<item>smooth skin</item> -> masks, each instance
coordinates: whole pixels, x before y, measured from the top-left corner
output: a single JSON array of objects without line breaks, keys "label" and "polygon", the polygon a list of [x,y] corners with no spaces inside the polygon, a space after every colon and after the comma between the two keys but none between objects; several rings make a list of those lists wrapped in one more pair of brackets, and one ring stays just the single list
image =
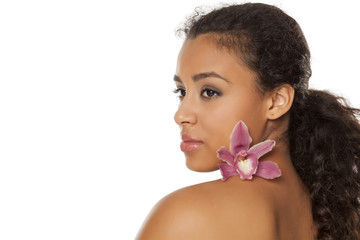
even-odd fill
[{"label": "smooth skin", "polygon": [[175,120],[182,132],[204,143],[196,150],[185,154],[187,168],[200,172],[217,170],[220,161],[215,152],[222,146],[229,148],[230,135],[236,123],[241,119],[248,127],[253,140],[252,145],[269,139],[276,140],[277,144],[271,152],[262,157],[260,161],[272,161],[278,164],[283,174],[279,179],[266,180],[255,176],[252,180],[241,180],[237,174],[225,181],[219,180],[204,183],[184,188],[170,194],[161,200],[152,210],[137,236],[137,240],[178,240],[182,239],[193,240],[203,239],[212,240],[240,240],[244,239],[279,240],[304,240],[314,239],[315,231],[313,225],[309,196],[291,162],[287,141],[284,137],[289,122],[289,112],[294,96],[294,89],[289,85],[282,85],[270,92],[260,93],[256,84],[256,74],[248,68],[226,49],[222,49],[215,44],[216,36],[204,34],[185,42],[179,54],[176,74],[174,78],[179,94],[180,102],[178,110],[175,115]]}]

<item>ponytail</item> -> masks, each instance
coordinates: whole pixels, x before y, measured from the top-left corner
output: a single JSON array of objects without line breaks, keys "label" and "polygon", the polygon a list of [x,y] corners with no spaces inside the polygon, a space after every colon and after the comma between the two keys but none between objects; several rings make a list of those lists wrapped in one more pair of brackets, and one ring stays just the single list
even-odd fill
[{"label": "ponytail", "polygon": [[311,198],[313,218],[317,228],[317,239],[360,239],[360,176],[359,172],[360,164],[360,126],[357,117],[360,111],[349,106],[343,98],[337,97],[326,91],[309,90],[302,96],[296,96],[290,115],[289,137],[291,158],[294,166],[308,190]]}]

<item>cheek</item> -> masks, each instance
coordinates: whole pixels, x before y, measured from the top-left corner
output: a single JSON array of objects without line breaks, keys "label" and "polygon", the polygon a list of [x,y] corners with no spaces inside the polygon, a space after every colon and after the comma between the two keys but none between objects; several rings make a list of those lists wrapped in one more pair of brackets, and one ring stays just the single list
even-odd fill
[{"label": "cheek", "polygon": [[219,147],[224,146],[228,148],[230,143],[230,136],[234,127],[236,123],[240,120],[244,121],[249,127],[250,130],[254,128],[250,126],[259,126],[260,122],[262,118],[261,103],[258,99],[248,96],[247,98],[227,99],[223,99],[223,101],[219,102],[210,109],[206,110],[207,117],[202,117],[203,124],[208,139],[212,139],[209,142],[209,147],[215,149],[215,153]]},{"label": "cheek", "polygon": [[215,151],[222,146],[228,147],[231,133],[235,125],[238,121],[244,117],[244,111],[237,104],[231,103],[218,103],[219,106],[214,106],[212,110],[207,111],[207,117],[202,117],[202,126],[204,127],[204,131],[208,140],[208,144],[212,151]]}]

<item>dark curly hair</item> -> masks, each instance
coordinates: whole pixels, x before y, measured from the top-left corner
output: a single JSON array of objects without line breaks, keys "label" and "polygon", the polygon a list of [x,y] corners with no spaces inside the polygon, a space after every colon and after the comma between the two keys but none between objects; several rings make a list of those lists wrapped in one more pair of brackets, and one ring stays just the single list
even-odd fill
[{"label": "dark curly hair", "polygon": [[238,58],[257,74],[257,84],[261,93],[274,89],[283,84],[291,84],[295,90],[294,102],[290,110],[289,127],[287,133],[292,162],[303,182],[306,186],[311,197],[313,219],[317,229],[316,239],[322,240],[339,239],[360,239],[360,177],[359,173],[360,161],[360,127],[358,118],[360,111],[350,106],[345,99],[334,95],[328,92],[308,89],[308,82],[311,75],[310,58],[310,52],[305,38],[297,22],[277,7],[259,3],[248,3],[244,4],[224,6],[206,13],[201,13],[198,8],[194,15],[188,19],[183,28],[179,29],[177,33],[184,33],[187,39],[193,39],[202,34],[212,34],[219,47],[225,48],[236,54]]}]

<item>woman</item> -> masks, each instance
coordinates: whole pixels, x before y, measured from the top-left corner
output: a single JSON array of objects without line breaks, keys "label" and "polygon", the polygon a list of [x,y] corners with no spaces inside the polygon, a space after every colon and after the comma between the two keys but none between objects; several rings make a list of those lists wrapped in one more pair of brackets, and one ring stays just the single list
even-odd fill
[{"label": "woman", "polygon": [[[308,81],[311,75],[309,48],[297,22],[276,7],[258,3],[249,3],[224,7],[203,15],[196,13],[181,31],[187,36],[179,55],[174,79],[180,99],[179,108],[175,115],[175,121],[181,128],[182,140],[181,149],[185,154],[187,167],[196,171],[212,171],[221,168],[224,179],[191,186],[177,191],[167,196],[156,205],[138,235],[138,239],[280,239],[360,239],[360,177],[358,173],[360,154],[360,127],[356,116],[359,111],[348,106],[343,99],[326,92],[308,89]],[[244,133],[247,126],[252,139],[251,148],[262,142],[276,141],[276,146],[262,153],[257,166],[259,170],[264,162],[271,162],[281,170],[281,176],[266,177],[256,172],[247,178],[238,171],[227,170],[229,162],[224,166],[224,149],[230,149],[230,153],[235,154],[232,142],[240,122]],[[245,148],[244,156],[251,151]]]}]

